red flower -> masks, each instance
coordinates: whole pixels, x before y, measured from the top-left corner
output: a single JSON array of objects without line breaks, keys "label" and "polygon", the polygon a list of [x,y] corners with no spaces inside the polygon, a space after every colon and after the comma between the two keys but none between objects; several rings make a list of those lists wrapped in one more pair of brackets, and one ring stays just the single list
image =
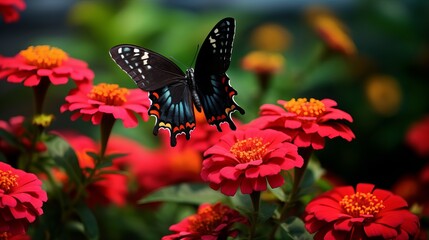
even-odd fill
[{"label": "red flower", "polygon": [[[33,137],[27,130],[24,125],[25,117],[21,116],[10,117],[9,121],[0,120],[0,128],[8,132],[16,138],[24,148],[30,150],[33,148],[37,152],[42,152],[46,150],[45,144],[41,140],[33,144]],[[18,154],[19,150],[16,146],[12,146],[6,141],[0,138],[0,151],[9,156],[13,155]]]},{"label": "red flower", "polygon": [[338,187],[321,195],[309,203],[306,208],[304,220],[306,229],[311,233],[316,233],[313,239],[335,239],[339,240],[344,239],[410,239],[417,234],[419,227],[419,219],[409,211],[406,201],[400,197],[388,191],[374,188],[373,184],[357,184],[356,191],[352,186]]},{"label": "red flower", "polygon": [[223,194],[230,196],[234,196],[239,186],[243,194],[249,194],[255,191],[263,191],[267,189],[267,181],[273,189],[280,186],[285,182],[280,171],[291,169],[295,167],[301,167],[303,163],[302,157],[298,155],[296,146],[285,141],[290,139],[288,136],[278,131],[270,130],[249,129],[245,130],[240,130],[224,135],[217,144],[207,150],[204,154],[206,158],[203,162],[203,166],[201,174],[202,179],[210,183],[210,187],[216,190],[220,189]]},{"label": "red flower", "polygon": [[36,217],[40,216],[43,212],[42,208],[43,202],[47,202],[47,194],[42,188],[42,182],[33,174],[25,172],[21,170],[12,168],[10,165],[0,162],[0,233],[5,232],[12,235],[24,234],[29,224],[35,221]]},{"label": "red flower", "polygon": [[0,58],[0,79],[7,77],[7,81],[13,83],[19,83],[23,82],[25,86],[37,86],[41,81],[42,77],[48,78],[50,82],[55,85],[66,84],[69,78],[79,82],[86,81],[91,81],[94,77],[93,71],[88,68],[86,63],[80,60],[69,57],[63,50],[45,45],[39,46],[31,46],[25,50],[23,50],[14,57],[4,57]]},{"label": "red flower", "polygon": [[3,17],[3,20],[7,23],[16,22],[19,18],[19,12],[17,11],[23,11],[26,7],[26,3],[22,0],[0,0],[0,13]]},{"label": "red flower", "polygon": [[428,156],[429,154],[429,116],[427,116],[415,123],[410,127],[406,135],[406,141],[410,147],[412,147],[419,155],[424,156]]},{"label": "red flower", "polygon": [[347,113],[341,110],[334,108],[338,103],[330,99],[317,100],[312,98],[309,102],[305,97],[288,101],[280,100],[278,102],[279,106],[271,104],[264,104],[260,109],[260,117],[251,122],[250,125],[263,129],[273,129],[281,131],[292,137],[293,143],[299,147],[311,147],[316,150],[323,149],[325,141],[325,137],[331,138],[340,137],[350,141],[355,137],[353,133],[349,127],[345,125],[342,121],[353,122],[352,117]]},{"label": "red flower", "polygon": [[184,219],[180,222],[171,226],[169,229],[177,233],[162,237],[162,240],[171,240],[175,239],[190,240],[194,240],[201,239],[206,240],[227,239],[227,237],[231,237],[235,238],[238,234],[238,231],[232,228],[235,223],[247,223],[247,219],[238,212],[228,207],[228,206],[218,203],[213,205],[205,204],[200,205],[197,214],[192,215]]},{"label": "red flower", "polygon": [[104,114],[111,114],[116,119],[122,119],[124,127],[128,128],[137,127],[138,121],[134,114],[138,114],[146,121],[149,119],[148,110],[150,103],[148,96],[144,92],[139,89],[130,90],[125,88],[121,88],[116,84],[110,84],[102,83],[95,86],[91,84],[79,84],[78,88],[71,90],[69,94],[65,99],[67,103],[61,106],[61,112],[70,111],[76,111],[70,119],[75,120],[82,116],[83,120],[87,121],[91,120],[94,125],[99,125]]}]

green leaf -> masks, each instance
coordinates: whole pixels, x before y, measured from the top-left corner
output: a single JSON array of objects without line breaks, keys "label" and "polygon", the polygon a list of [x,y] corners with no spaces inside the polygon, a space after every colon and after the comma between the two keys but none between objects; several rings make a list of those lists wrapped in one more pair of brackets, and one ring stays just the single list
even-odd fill
[{"label": "green leaf", "polygon": [[45,143],[47,147],[48,151],[54,160],[57,165],[65,170],[70,180],[77,184],[81,186],[83,178],[82,171],[79,164],[77,157],[75,153],[68,143],[63,139],[57,136],[55,136],[47,140]]},{"label": "green leaf", "polygon": [[217,202],[221,200],[225,196],[220,193],[209,188],[206,184],[198,183],[186,183],[177,185],[165,187],[155,192],[144,198],[139,201],[140,204],[156,202],[168,202],[187,203],[191,204],[212,203]]},{"label": "green leaf", "polygon": [[285,193],[282,188],[278,187],[280,188],[274,188],[274,189],[270,187],[268,188],[271,193],[279,200],[283,202],[286,202],[287,198],[286,194]]},{"label": "green leaf", "polygon": [[91,240],[95,240],[99,238],[99,230],[96,218],[95,217],[91,210],[85,205],[81,204],[81,205],[76,206],[75,210],[77,214],[81,220],[84,227],[84,232],[88,239]]},{"label": "green leaf", "polygon": [[303,222],[300,218],[296,217],[291,217],[287,219],[286,219],[285,223],[283,223],[280,225],[283,230],[292,238],[289,239],[300,240],[307,240],[313,239],[313,236],[306,230]]}]

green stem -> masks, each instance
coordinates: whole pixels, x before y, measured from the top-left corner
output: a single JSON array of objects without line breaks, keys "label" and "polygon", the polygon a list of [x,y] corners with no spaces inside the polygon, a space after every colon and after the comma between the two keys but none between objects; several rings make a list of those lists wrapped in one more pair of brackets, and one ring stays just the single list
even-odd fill
[{"label": "green stem", "polygon": [[100,156],[96,159],[94,159],[94,168],[89,171],[89,175],[84,180],[83,184],[78,187],[77,192],[72,202],[72,207],[76,205],[78,203],[82,196],[82,195],[87,187],[93,180],[93,179],[96,174],[98,167],[103,161],[104,160],[108,142],[111,132],[115,122],[115,118],[110,114],[104,114],[101,121],[100,127],[101,141],[101,145]]},{"label": "green stem", "polygon": [[327,59],[330,53],[329,49],[324,45],[323,46],[322,44],[321,49],[317,49],[317,51],[304,68],[296,74],[293,78],[293,82],[296,83],[302,84],[303,81],[309,73],[311,73],[315,68],[317,66],[326,59]]},{"label": "green stem", "polygon": [[115,122],[115,118],[110,114],[104,114],[101,121],[101,126],[100,130],[101,136],[101,147],[100,156],[101,160],[103,160],[105,155],[109,138]]},{"label": "green stem", "polygon": [[50,81],[48,77],[42,77],[39,84],[33,87],[34,96],[35,100],[35,115],[38,115],[43,113],[43,106],[44,102],[48,89],[50,85]]},{"label": "green stem", "polygon": [[258,191],[257,191],[250,193],[251,202],[252,200],[253,209],[251,223],[249,235],[249,240],[253,239],[255,236],[257,223],[258,223],[259,210],[260,202],[260,194],[262,194]]},{"label": "green stem", "polygon": [[298,152],[303,159],[303,166],[300,168],[295,168],[294,171],[294,179],[291,193],[289,198],[287,202],[285,202],[280,212],[280,214],[278,220],[278,224],[275,226],[270,234],[270,238],[268,239],[274,239],[275,234],[277,230],[281,223],[283,223],[289,215],[289,211],[295,206],[297,201],[299,197],[299,188],[304,175],[308,165],[313,149],[310,147],[306,148],[299,148]]}]

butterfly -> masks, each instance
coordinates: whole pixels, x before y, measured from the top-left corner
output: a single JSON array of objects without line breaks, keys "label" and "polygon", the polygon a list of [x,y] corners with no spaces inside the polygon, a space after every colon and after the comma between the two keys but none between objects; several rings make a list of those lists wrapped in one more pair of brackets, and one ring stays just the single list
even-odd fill
[{"label": "butterfly", "polygon": [[218,131],[221,131],[220,123],[228,123],[232,130],[237,129],[230,115],[237,110],[242,114],[246,112],[232,99],[238,93],[229,83],[229,78],[226,73],[230,65],[235,33],[235,19],[229,17],[221,20],[216,24],[205,39],[198,53],[195,64],[195,68],[189,68],[184,72],[173,62],[160,54],[146,48],[128,44],[123,44],[112,47],[109,52],[115,63],[131,77],[140,89],[148,92],[151,103],[148,113],[157,119],[152,134],[157,135],[160,128],[170,130],[170,145],[175,147],[177,134],[184,134],[189,141],[191,131],[195,129],[196,124],[194,108],[199,112],[203,111],[207,121],[211,125],[216,125]]}]

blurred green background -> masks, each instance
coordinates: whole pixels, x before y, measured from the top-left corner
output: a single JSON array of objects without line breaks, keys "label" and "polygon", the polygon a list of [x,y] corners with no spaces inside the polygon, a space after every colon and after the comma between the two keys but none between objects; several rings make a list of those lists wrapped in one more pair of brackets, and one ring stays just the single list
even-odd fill
[{"label": "blurred green background", "polygon": [[[341,139],[328,140],[324,150],[316,153],[323,167],[345,183],[370,182],[381,188],[389,188],[401,175],[417,173],[427,160],[417,156],[405,142],[404,137],[410,125],[429,112],[429,17],[429,0],[396,1],[388,0],[337,1],[333,0],[317,1],[318,5],[326,6],[343,22],[356,46],[357,54],[349,58],[339,54],[307,68],[324,45],[321,39],[310,26],[305,16],[306,10],[316,3],[311,1],[252,0],[216,1],[165,0],[161,1],[127,0],[86,1],[70,0],[39,0],[27,2],[27,9],[21,13],[21,20],[11,24],[0,23],[0,56],[12,56],[31,45],[51,45],[61,48],[72,57],[86,61],[95,73],[95,83],[108,82],[131,88],[137,87],[114,63],[107,54],[110,47],[122,43],[132,43],[151,49],[173,59],[183,69],[192,66],[197,49],[216,22],[229,15],[237,19],[237,29],[231,66],[228,74],[231,79],[231,84],[238,92],[237,103],[246,110],[246,115],[233,114],[243,122],[248,122],[257,116],[260,98],[265,103],[274,103],[278,100],[302,97],[329,98],[337,100],[339,108],[353,115],[354,123],[350,125],[357,138],[349,143]],[[275,23],[285,28],[290,36],[290,45],[281,52],[286,61],[283,69],[272,78],[266,91],[261,91],[255,74],[241,69],[240,60],[251,51],[256,50],[252,42],[252,30],[267,23]],[[63,86],[56,86],[49,89],[46,111],[56,115],[56,120],[50,129],[73,129],[98,138],[98,128],[93,128],[90,123],[81,121],[70,122],[70,113],[60,114],[59,109],[67,93],[74,85],[70,82]],[[0,89],[1,120],[17,115],[31,116],[32,89],[2,81]],[[390,111],[379,111],[368,97],[368,83],[371,76],[388,76],[394,83],[393,94],[399,101]],[[116,124],[114,132],[137,140],[149,146],[155,146],[157,140],[151,133],[154,121],[147,122],[134,129],[126,129],[120,124]],[[305,76],[296,81],[292,77],[303,71]]]}]

